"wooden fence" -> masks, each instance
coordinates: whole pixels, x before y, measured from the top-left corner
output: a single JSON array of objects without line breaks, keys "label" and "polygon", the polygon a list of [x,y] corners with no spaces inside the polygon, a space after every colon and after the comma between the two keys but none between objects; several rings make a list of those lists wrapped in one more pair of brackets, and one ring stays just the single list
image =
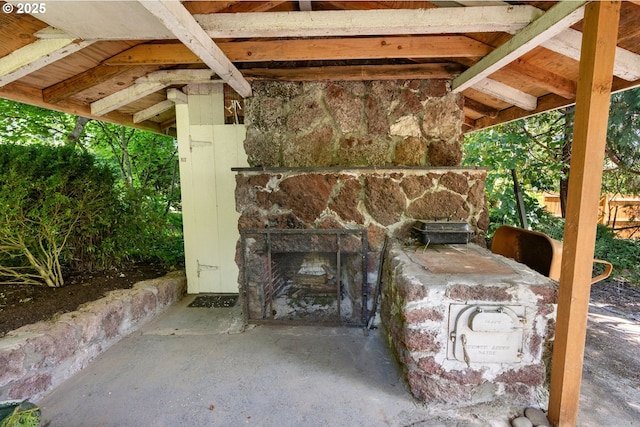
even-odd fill
[{"label": "wooden fence", "polygon": [[[622,238],[640,238],[640,196],[605,195],[600,198],[599,207],[598,223],[607,225],[612,228],[617,235]],[[561,217],[560,198],[558,194],[544,193],[544,205],[547,210],[555,216]]]}]

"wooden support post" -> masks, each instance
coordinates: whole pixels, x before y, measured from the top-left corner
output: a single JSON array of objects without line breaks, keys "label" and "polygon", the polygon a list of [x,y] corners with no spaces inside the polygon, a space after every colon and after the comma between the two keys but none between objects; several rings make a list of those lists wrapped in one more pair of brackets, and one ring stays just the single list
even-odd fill
[{"label": "wooden support post", "polygon": [[586,6],[583,32],[582,51],[580,65],[569,181],[569,188],[558,301],[556,332],[552,363],[549,409],[549,419],[554,426],[575,427],[577,421],[586,333],[591,276],[602,174],[613,68],[618,29],[620,6],[620,1],[591,2]]}]

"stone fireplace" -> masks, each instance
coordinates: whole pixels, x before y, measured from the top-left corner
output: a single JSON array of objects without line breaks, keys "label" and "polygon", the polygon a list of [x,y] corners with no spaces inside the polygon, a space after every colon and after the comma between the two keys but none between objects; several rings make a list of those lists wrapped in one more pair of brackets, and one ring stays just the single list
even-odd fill
[{"label": "stone fireplace", "polygon": [[[236,169],[236,204],[240,213],[239,226],[242,238],[237,257],[241,272],[241,283],[247,293],[247,313],[252,320],[266,320],[272,317],[270,311],[258,306],[266,299],[264,286],[271,286],[274,279],[271,273],[268,278],[260,277],[261,273],[280,268],[287,253],[292,257],[317,254],[330,254],[331,261],[320,263],[330,269],[337,269],[335,254],[344,252],[342,267],[350,266],[350,274],[343,273],[345,283],[358,283],[356,293],[362,296],[363,301],[353,301],[365,312],[372,310],[371,297],[374,289],[379,285],[382,251],[386,237],[404,238],[409,235],[414,222],[421,218],[448,218],[471,223],[479,237],[484,229],[478,228],[485,216],[483,195],[485,171],[453,168],[398,168],[248,168]],[[323,269],[316,268],[314,281],[323,280]],[[359,321],[337,322],[360,325],[366,321],[366,315]],[[339,243],[325,237],[333,235],[342,236]],[[360,232],[363,236],[357,238],[347,232]],[[301,275],[310,273],[300,271],[302,258],[296,274]],[[345,292],[337,288],[334,293]],[[289,230],[279,234],[277,230]]]},{"label": "stone fireplace", "polygon": [[[463,113],[461,96],[450,92],[448,80],[291,83],[287,82],[254,83],[254,96],[245,102],[246,149],[250,168],[236,168],[236,205],[241,235],[237,253],[245,317],[249,322],[274,321],[312,322],[364,326],[374,311],[373,296],[382,288],[382,321],[391,345],[403,365],[414,396],[426,401],[442,401],[438,388],[447,391],[455,403],[487,401],[492,393],[530,400],[539,395],[545,376],[542,350],[552,335],[554,289],[548,280],[529,280],[530,288],[517,290],[517,268],[504,268],[494,276],[478,273],[472,281],[458,270],[455,283],[441,284],[450,273],[421,274],[426,283],[415,283],[415,277],[395,276],[395,272],[410,271],[399,263],[419,264],[434,251],[444,265],[464,251],[481,259],[497,257],[484,249],[484,236],[489,224],[484,195],[485,170],[460,167]],[[408,247],[413,226],[419,220],[451,221],[468,224],[472,234],[471,242],[445,256],[440,248],[428,248],[416,256],[400,256]],[[496,337],[495,349],[484,349],[470,329],[471,319],[489,330],[489,336]],[[454,347],[448,345],[449,324],[463,318],[459,340]],[[503,290],[486,284],[492,279],[502,280]],[[498,379],[501,383],[494,387],[489,382]],[[493,363],[506,365],[497,370]],[[429,271],[428,264],[417,269]],[[472,359],[463,356],[470,350]]]},{"label": "stone fireplace", "polygon": [[[482,244],[488,220],[484,199],[485,170],[460,168],[463,113],[461,96],[450,92],[450,82],[445,80],[410,80],[406,81],[366,81],[296,83],[292,82],[257,82],[253,84],[254,96],[246,100],[245,109],[246,140],[245,148],[251,168],[236,168],[236,209],[240,214],[239,231],[257,229],[321,230],[360,230],[366,233],[364,290],[375,287],[379,281],[381,251],[386,237],[405,237],[417,219],[442,219],[468,222],[474,232],[474,240]],[[240,267],[247,255],[240,249],[236,258]],[[371,301],[364,301],[365,309]]]}]

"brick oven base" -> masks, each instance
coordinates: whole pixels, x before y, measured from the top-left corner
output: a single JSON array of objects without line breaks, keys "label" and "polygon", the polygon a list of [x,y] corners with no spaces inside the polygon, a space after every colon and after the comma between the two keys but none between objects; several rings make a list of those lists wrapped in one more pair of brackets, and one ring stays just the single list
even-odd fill
[{"label": "brick oven base", "polygon": [[390,246],[385,267],[381,318],[388,340],[403,368],[411,391],[415,397],[424,402],[464,405],[503,399],[545,408],[548,400],[548,374],[555,320],[557,293],[557,283],[525,266],[474,245],[443,245],[426,248],[406,247],[399,241]]}]

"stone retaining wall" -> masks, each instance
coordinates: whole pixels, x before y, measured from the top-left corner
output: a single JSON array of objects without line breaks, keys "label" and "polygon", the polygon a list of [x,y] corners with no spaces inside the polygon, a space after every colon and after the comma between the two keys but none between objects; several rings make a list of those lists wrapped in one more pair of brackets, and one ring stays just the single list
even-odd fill
[{"label": "stone retaining wall", "polygon": [[182,298],[186,291],[186,278],[182,272],[175,272],[163,277],[137,283],[131,289],[111,291],[102,299],[83,305],[76,311],[63,314],[54,321],[41,322],[25,326],[9,333],[0,340],[0,401],[29,399],[35,401],[49,392],[58,385],[85,367],[97,356],[106,350],[112,345],[161,313],[172,304]]}]

